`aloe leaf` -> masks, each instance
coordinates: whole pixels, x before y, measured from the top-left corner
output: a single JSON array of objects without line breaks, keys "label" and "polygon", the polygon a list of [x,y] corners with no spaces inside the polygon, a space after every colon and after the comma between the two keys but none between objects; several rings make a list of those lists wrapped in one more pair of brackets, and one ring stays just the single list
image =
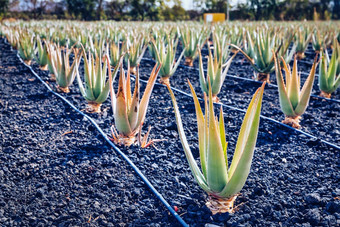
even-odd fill
[{"label": "aloe leaf", "polygon": [[87,96],[89,100],[95,100],[95,97],[92,90],[93,86],[92,87],[91,74],[93,73],[92,71],[91,54],[89,51],[89,60],[87,57],[85,48],[81,45],[83,54],[84,56],[84,72],[85,86],[86,98]]},{"label": "aloe leaf", "polygon": [[331,58],[331,60],[329,64],[328,81],[327,80],[329,87],[332,87],[334,84],[336,75],[337,65],[337,59],[338,61],[336,54],[333,54]]},{"label": "aloe leaf", "polygon": [[95,83],[94,84],[93,95],[94,93],[95,98],[99,97],[100,94],[102,89],[102,85],[104,82],[103,80],[106,78],[102,78],[102,66],[100,56],[98,57],[97,53],[95,56],[95,69],[93,74],[94,74]]},{"label": "aloe leaf", "polygon": [[83,83],[80,77],[79,72],[77,67],[76,72],[77,82],[81,93],[83,97],[87,100],[88,99],[86,95],[86,93],[84,88]]},{"label": "aloe leaf", "polygon": [[199,79],[201,88],[203,92],[208,93],[208,87],[207,82],[205,78],[205,75],[203,65],[201,53],[200,48],[199,50]]},{"label": "aloe leaf", "polygon": [[169,84],[166,84],[170,94],[174,109],[178,131],[179,136],[185,153],[185,155],[189,164],[189,166],[195,179],[201,188],[208,193],[212,193],[207,183],[205,178],[199,168],[192,154],[191,150],[184,132],[182,121],[178,107],[175,97],[171,89]]},{"label": "aloe leaf", "polygon": [[318,64],[317,61],[317,56],[316,56],[313,63],[312,68],[309,75],[306,80],[300,94],[300,100],[297,107],[295,109],[295,113],[298,115],[302,115],[306,109],[307,108],[314,81],[316,68]]},{"label": "aloe leaf", "polygon": [[151,73],[150,77],[148,81],[143,95],[140,104],[140,108],[138,114],[138,118],[137,125],[142,125],[144,121],[150,97],[159,71],[161,67],[161,65],[160,64],[157,68],[157,64],[156,64],[153,69]]},{"label": "aloe leaf", "polygon": [[275,67],[276,73],[276,77],[279,93],[280,105],[282,110],[285,115],[290,116],[295,116],[295,113],[293,108],[290,102],[290,100],[287,93],[283,78],[280,64],[277,59],[276,56],[276,54],[274,54]]},{"label": "aloe leaf", "polygon": [[300,87],[299,89],[300,85],[298,82],[299,78],[298,80],[297,63],[296,57],[294,60],[293,71],[292,69],[291,80],[289,86],[289,90],[288,94],[291,104],[294,110],[296,108],[299,102],[300,95],[299,93]]},{"label": "aloe leaf", "polygon": [[262,101],[265,84],[264,82],[263,85],[257,90],[252,99],[250,103],[246,113],[241,127],[240,132],[238,139],[233,160],[228,173],[229,175],[229,179],[228,183],[224,189],[218,194],[224,197],[228,197],[237,193],[241,190],[244,185],[249,174],[257,138],[259,126]]},{"label": "aloe leaf", "polygon": [[[183,56],[186,49],[187,48],[184,48],[181,53],[175,64],[170,73],[170,77],[171,76],[174,74],[178,67]],[[175,55],[174,56],[175,58]]]},{"label": "aloe leaf", "polygon": [[[110,80],[107,80],[105,85],[101,93],[97,99],[95,100],[97,104],[98,103],[102,103],[107,99],[109,91],[110,91]],[[113,75],[114,74],[113,78],[115,78],[116,74],[118,73],[118,69],[120,65],[119,62],[121,62],[121,59],[119,59],[118,63],[114,69]],[[109,66],[109,74],[111,74],[111,69]],[[107,62],[106,65],[108,65]]]},{"label": "aloe leaf", "polygon": [[131,101],[131,105],[128,113],[129,123],[130,121],[131,129],[133,130],[137,129],[139,126],[137,123],[138,118],[139,106],[139,95],[140,90],[139,83],[139,69],[137,66],[137,71],[136,75],[134,92],[133,97]]},{"label": "aloe leaf", "polygon": [[[126,86],[124,87],[125,89],[126,94],[127,110],[128,114],[130,112],[130,108],[132,100],[131,89],[130,71],[130,66],[129,61],[128,59],[128,66],[126,82]],[[137,70],[138,72],[138,68],[137,66]],[[125,78],[125,73],[124,76]]]},{"label": "aloe leaf", "polygon": [[122,66],[119,81],[118,90],[116,98],[116,111],[114,115],[115,121],[115,125],[118,131],[122,134],[127,136],[131,136],[132,130],[129,123],[127,112],[127,107],[125,91],[124,86],[124,81],[123,77],[125,77],[125,73],[122,73]]},{"label": "aloe leaf", "polygon": [[329,88],[328,82],[328,78],[327,61],[325,56],[321,56],[321,61],[319,69],[319,86],[322,91],[328,92]]},{"label": "aloe leaf", "polygon": [[223,153],[225,157],[226,170],[227,168],[228,170],[228,162],[226,150],[227,146],[225,131],[224,119],[223,114],[223,109],[221,105],[220,109],[219,124],[219,131],[222,147],[224,152]]},{"label": "aloe leaf", "polygon": [[285,90],[286,88],[287,93],[289,93],[289,90],[290,86],[289,86],[291,82],[291,74],[290,70],[287,65],[286,62],[282,56],[281,57],[281,61],[282,61],[285,73],[286,83]]},{"label": "aloe leaf", "polygon": [[199,148],[201,165],[202,171],[205,178],[207,177],[206,166],[206,136],[207,136],[206,132],[205,123],[205,119],[199,102],[195,91],[192,85],[188,79],[188,84],[189,84],[194,101],[196,113],[197,121],[198,132]]},{"label": "aloe leaf", "polygon": [[[220,192],[224,188],[227,183],[228,179],[228,175],[224,155],[224,151],[222,145],[218,128],[216,124],[213,106],[211,86],[209,85],[209,132],[208,137],[207,164],[207,180],[208,184],[212,191],[216,192]],[[208,84],[210,84],[209,80]]]}]

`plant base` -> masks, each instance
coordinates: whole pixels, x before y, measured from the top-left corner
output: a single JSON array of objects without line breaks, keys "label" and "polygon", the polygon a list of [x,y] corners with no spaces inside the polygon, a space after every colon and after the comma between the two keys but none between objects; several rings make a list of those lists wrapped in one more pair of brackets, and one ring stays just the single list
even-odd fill
[{"label": "plant base", "polygon": [[48,65],[44,65],[46,66],[39,66],[39,69],[43,71],[47,71],[48,69]]},{"label": "plant base", "polygon": [[100,106],[101,108],[101,103],[97,103],[92,101],[89,101],[87,104],[86,108],[86,112],[91,113],[100,113],[101,111]]},{"label": "plant base", "polygon": [[283,123],[297,129],[301,128],[300,124],[299,124],[301,117],[299,116],[295,117],[291,117],[287,116],[284,118],[286,119],[281,122]]},{"label": "plant base", "polygon": [[123,145],[127,147],[130,147],[131,145],[136,143],[136,137],[134,136],[128,136],[128,137],[121,135],[120,135],[114,139],[114,143],[121,145]]},{"label": "plant base", "polygon": [[212,95],[212,101],[215,103],[219,103],[220,101],[218,97],[216,96],[218,95]]},{"label": "plant base", "polygon": [[306,57],[305,56],[304,52],[298,52],[297,51],[296,56],[298,60],[301,60]]},{"label": "plant base", "polygon": [[234,211],[234,202],[236,199],[238,195],[234,195],[231,197],[226,199],[220,198],[215,197],[210,195],[209,198],[209,199],[206,204],[206,205],[211,211],[213,215],[217,214],[218,213],[224,213],[228,212],[229,213],[233,213]]},{"label": "plant base", "polygon": [[49,74],[50,78],[50,81],[56,81],[56,77],[55,74]]},{"label": "plant base", "polygon": [[193,58],[189,57],[187,57],[186,56],[184,65],[191,67],[193,67],[193,62],[194,62]]},{"label": "plant base", "polygon": [[326,98],[331,98],[331,94],[323,91],[321,91],[319,96]]},{"label": "plant base", "polygon": [[136,73],[136,67],[130,67],[130,73],[134,75],[136,75],[137,71]]},{"label": "plant base", "polygon": [[28,65],[31,65],[31,60],[24,60],[24,63]]},{"label": "plant base", "polygon": [[65,87],[57,86],[57,91],[60,93],[69,93],[70,91],[69,87]]},{"label": "plant base", "polygon": [[160,82],[161,84],[170,85],[170,78],[168,77],[160,77]]},{"label": "plant base", "polygon": [[264,73],[259,73],[257,76],[257,80],[263,82],[270,83],[270,74]]}]

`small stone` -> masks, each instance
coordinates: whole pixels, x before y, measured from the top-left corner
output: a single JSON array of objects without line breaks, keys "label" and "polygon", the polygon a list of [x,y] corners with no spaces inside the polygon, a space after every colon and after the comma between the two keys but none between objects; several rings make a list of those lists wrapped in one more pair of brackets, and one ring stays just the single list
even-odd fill
[{"label": "small stone", "polygon": [[36,193],[36,197],[41,198],[42,198],[45,192],[44,191],[41,187],[40,189],[38,189]]},{"label": "small stone", "polygon": [[317,193],[310,193],[309,195],[308,193],[305,199],[305,201],[309,204],[315,205],[320,204],[321,200],[320,195]]},{"label": "small stone", "polygon": [[340,201],[338,200],[334,201],[332,201],[327,203],[326,206],[326,211],[330,212],[331,213],[340,213]]},{"label": "small stone", "polygon": [[307,221],[312,225],[316,225],[320,222],[321,218],[320,211],[316,208],[314,209],[310,209],[307,213],[305,217],[306,217],[306,221]]}]

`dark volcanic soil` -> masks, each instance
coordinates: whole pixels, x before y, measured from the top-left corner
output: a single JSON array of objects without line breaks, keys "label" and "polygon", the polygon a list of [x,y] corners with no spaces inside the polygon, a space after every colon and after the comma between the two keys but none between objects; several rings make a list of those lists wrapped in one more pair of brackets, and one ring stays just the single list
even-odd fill
[{"label": "dark volcanic soil", "polygon": [[[28,218],[38,220],[56,215],[56,209],[60,215],[46,224],[56,224],[85,225],[91,213],[93,224],[104,225],[94,218],[103,214],[107,224],[116,225],[122,224],[143,226],[147,223],[178,226],[177,222],[171,218],[140,181],[119,157],[109,149],[94,128],[50,94],[35,80],[30,81],[33,76],[21,66],[7,45],[1,44],[1,64],[10,65],[13,69],[0,68],[2,87],[9,87],[9,93],[1,92],[1,102],[16,102],[36,114],[36,126],[31,126],[38,134],[21,132],[27,120],[23,121],[19,109],[7,110],[9,116],[2,116],[2,133],[2,143],[8,143],[9,139],[20,137],[9,147],[26,140],[25,149],[14,148],[9,152],[1,152],[0,170],[4,167],[11,173],[4,173],[1,179],[1,187],[9,184],[9,190],[0,190],[0,202],[6,205],[0,212],[0,222],[10,226],[18,220],[24,220],[17,225],[32,225]],[[204,206],[207,196],[194,180],[188,165],[178,137],[173,110],[167,90],[160,86],[155,86],[144,126],[152,125],[151,138],[167,140],[156,143],[157,149],[151,147],[144,149],[133,146],[128,149],[122,148],[154,185],[170,204],[179,208],[178,212],[187,223],[193,226],[203,226],[207,223],[231,226],[338,226],[340,222],[340,179],[339,174],[340,158],[339,151],[301,134],[266,120],[261,120],[260,129],[251,172],[245,186],[237,200],[240,209],[235,213],[211,216],[210,211]],[[193,155],[198,159],[197,129],[192,98],[175,93]],[[228,154],[230,161],[244,114],[224,107],[224,116],[227,129]],[[239,94],[225,100],[232,100],[235,106],[245,108],[257,85],[238,84],[239,88],[250,86],[249,93],[230,91]],[[105,111],[102,115],[91,114],[107,133],[113,120],[108,100],[101,108]],[[75,84],[71,87],[72,91],[65,96],[81,110],[86,105]],[[26,166],[36,163],[29,178],[19,175],[20,171],[28,172],[17,164],[27,157]],[[172,85],[179,87],[185,80],[185,73],[178,72],[178,80],[172,80]],[[85,162],[95,170],[92,176],[88,170],[79,167]],[[269,114],[273,109],[266,110],[269,100],[265,99],[263,103],[263,114]],[[11,133],[12,125],[9,121],[15,122],[21,130]],[[144,77],[152,68],[146,64],[141,71]],[[71,202],[78,218],[68,213]],[[52,139],[51,149],[41,145]],[[265,96],[275,92],[266,87]],[[48,75],[36,69],[46,81]],[[104,207],[116,207],[105,214]],[[108,186],[108,179],[114,179],[112,185],[113,189]],[[72,195],[71,200],[65,199],[65,192]],[[30,208],[30,217],[24,215],[27,208]],[[33,138],[39,140],[34,144],[28,145]],[[62,201],[67,204],[63,207],[57,206]],[[332,127],[332,120],[324,124]],[[22,213],[12,215],[14,209]],[[71,134],[60,136],[71,129]],[[29,93],[35,98],[29,102]],[[38,159],[47,166],[42,168]],[[29,184],[33,191],[26,190]],[[15,97],[20,93],[26,97]],[[42,193],[37,192],[39,188],[43,188]],[[4,51],[8,60],[4,61]],[[328,113],[338,113],[331,109]],[[107,169],[111,175],[106,177]],[[13,80],[14,76],[22,79]],[[50,191],[49,182],[53,185]],[[307,111],[314,109],[310,106]],[[195,81],[197,76],[190,80]],[[92,192],[87,188],[91,186]],[[84,200],[89,202],[82,204]]]},{"label": "dark volcanic soil", "polygon": [[134,175],[132,169],[108,146],[90,123],[50,93],[44,87],[28,70],[25,66],[21,65],[16,57],[1,40],[0,55],[0,107],[1,111],[0,120],[0,222],[0,226],[49,226],[53,225],[64,226],[96,225],[101,226],[123,226],[127,223],[138,226],[159,224],[167,225],[169,216],[161,204],[151,193],[140,179]]}]

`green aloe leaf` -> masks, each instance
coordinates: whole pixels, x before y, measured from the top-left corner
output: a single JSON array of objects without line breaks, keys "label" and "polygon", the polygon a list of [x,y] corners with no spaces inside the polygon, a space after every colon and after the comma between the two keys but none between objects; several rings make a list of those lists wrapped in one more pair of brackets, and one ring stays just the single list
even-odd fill
[{"label": "green aloe leaf", "polygon": [[[216,192],[220,192],[224,188],[228,181],[228,174],[225,161],[224,155],[224,151],[222,145],[218,128],[218,124],[216,122],[214,113],[212,97],[211,86],[209,85],[209,131],[208,138],[209,138],[208,142],[207,159],[207,180],[208,184],[212,191]],[[211,83],[208,81],[209,84]]]},{"label": "green aloe leaf", "polygon": [[277,59],[276,56],[276,54],[274,54],[275,67],[276,73],[276,77],[279,93],[280,105],[282,110],[285,115],[290,116],[295,116],[295,113],[290,101],[284,82],[280,64]]},{"label": "green aloe leaf", "polygon": [[264,82],[261,87],[257,90],[252,99],[250,103],[244,118],[240,131],[232,163],[228,172],[229,179],[228,183],[225,187],[219,194],[219,195],[224,197],[228,197],[237,193],[241,190],[244,185],[249,174],[257,138],[259,126],[262,100],[265,84]]},{"label": "green aloe leaf", "polygon": [[316,56],[313,63],[312,68],[309,75],[306,80],[300,94],[300,100],[297,107],[295,108],[295,112],[298,116],[303,114],[306,109],[307,108],[313,86],[315,76],[316,68],[318,64],[317,60],[317,56]]},{"label": "green aloe leaf", "polygon": [[184,130],[181,117],[179,111],[177,103],[174,95],[171,89],[169,84],[166,84],[170,94],[174,109],[176,120],[178,131],[179,136],[190,168],[192,172],[195,179],[202,189],[208,193],[212,193],[212,192],[209,187],[204,176],[200,170],[192,154],[191,150],[184,132]]},{"label": "green aloe leaf", "polygon": [[199,102],[195,91],[192,85],[188,79],[188,84],[189,84],[194,101],[196,113],[197,120],[198,134],[199,145],[200,157],[202,171],[205,178],[207,177],[206,164],[206,139],[207,135],[206,130],[205,119]]}]

